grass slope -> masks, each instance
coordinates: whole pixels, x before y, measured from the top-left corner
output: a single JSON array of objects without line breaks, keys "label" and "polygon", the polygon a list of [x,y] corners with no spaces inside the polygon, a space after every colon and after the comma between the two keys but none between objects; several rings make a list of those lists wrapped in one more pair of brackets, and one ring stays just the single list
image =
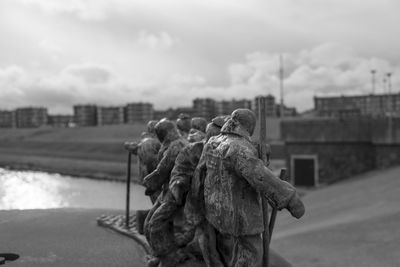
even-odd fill
[{"label": "grass slope", "polygon": [[[123,125],[112,125],[96,127],[58,128],[47,127],[28,129],[22,129],[4,128],[0,129],[0,166],[18,169],[40,170],[70,175],[90,177],[103,179],[124,180],[126,175],[126,167],[127,153],[123,147],[123,143],[128,140],[130,141],[139,140],[141,134],[146,128],[146,124],[125,124]],[[273,119],[267,120],[268,132],[268,136],[273,139],[272,150],[272,159],[284,159],[284,149],[283,145],[275,140],[279,135],[279,120]],[[137,157],[132,157],[134,166],[132,167],[133,176],[137,177],[138,172],[137,163]],[[254,138],[258,139],[258,131],[256,128]]]},{"label": "grass slope", "polygon": [[[78,176],[84,176],[105,179],[124,180],[126,175],[126,165],[127,153],[123,147],[123,143],[128,140],[139,140],[141,132],[145,131],[145,124],[135,124],[131,125],[114,125],[98,127],[56,128],[47,127],[32,129],[0,129],[0,166],[8,166],[12,168],[40,170]],[[136,165],[132,167],[133,175],[137,176],[136,158],[133,156],[133,163]]]},{"label": "grass slope", "polygon": [[28,128],[24,129],[16,128],[2,128],[0,131],[0,140],[5,141],[29,141],[52,142],[78,142],[76,141],[85,142],[122,142],[131,138],[135,139],[140,137],[141,132],[145,130],[145,124],[136,124],[110,125],[105,126],[93,127],[60,128],[45,127],[37,128]]}]

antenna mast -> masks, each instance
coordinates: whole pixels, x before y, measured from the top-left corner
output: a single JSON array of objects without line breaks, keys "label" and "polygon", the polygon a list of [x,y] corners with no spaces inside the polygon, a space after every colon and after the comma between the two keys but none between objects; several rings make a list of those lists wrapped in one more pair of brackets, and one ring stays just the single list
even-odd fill
[{"label": "antenna mast", "polygon": [[376,71],[377,70],[373,69],[371,71],[371,75],[372,81],[371,79],[372,85],[372,94],[375,94],[375,84],[376,82],[375,77]]},{"label": "antenna mast", "polygon": [[387,75],[388,88],[388,92],[390,95],[392,90],[391,77],[392,73],[388,72]]},{"label": "antenna mast", "polygon": [[280,58],[279,56],[280,62],[279,72],[280,84],[280,117],[283,118],[284,116],[284,90],[283,79],[284,75],[283,62],[283,58],[281,54],[280,53]]}]

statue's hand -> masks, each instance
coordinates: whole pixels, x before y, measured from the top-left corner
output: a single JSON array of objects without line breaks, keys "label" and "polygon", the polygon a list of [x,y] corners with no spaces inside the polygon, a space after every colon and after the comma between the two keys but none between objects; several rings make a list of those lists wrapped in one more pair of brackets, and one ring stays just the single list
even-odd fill
[{"label": "statue's hand", "polygon": [[124,144],[124,148],[129,151],[131,152],[135,152],[138,148],[138,143],[136,142],[125,142]]},{"label": "statue's hand", "polygon": [[142,184],[146,189],[145,194],[147,195],[151,195],[158,191],[158,190],[162,190],[162,184],[159,184],[159,172],[156,170],[144,177]]},{"label": "statue's hand", "polygon": [[288,204],[287,209],[291,214],[294,217],[298,219],[302,217],[303,216],[305,212],[305,208],[303,203],[297,193],[295,193],[295,194],[291,199]]},{"label": "statue's hand", "polygon": [[156,191],[152,188],[151,184],[152,185],[153,173],[152,173],[148,174],[148,175],[144,177],[142,184],[146,189],[146,191]]}]

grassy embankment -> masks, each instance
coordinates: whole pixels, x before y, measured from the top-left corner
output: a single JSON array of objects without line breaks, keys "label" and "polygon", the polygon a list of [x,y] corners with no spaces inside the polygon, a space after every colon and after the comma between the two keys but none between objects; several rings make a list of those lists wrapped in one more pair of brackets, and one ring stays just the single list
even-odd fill
[{"label": "grassy embankment", "polygon": [[[141,132],[145,131],[145,124],[134,124],[132,125],[113,125],[97,127],[57,128],[46,127],[34,129],[12,129],[4,128],[0,129],[0,167],[6,167],[17,169],[39,170],[70,175],[103,179],[122,180],[126,178],[127,153],[123,147],[123,143],[128,140],[139,140]],[[284,153],[283,146],[279,139],[279,120],[269,118],[267,122],[268,136],[272,144],[272,159],[276,159],[271,166],[283,167]],[[138,170],[136,157],[132,157],[132,176],[137,177]],[[258,125],[255,131],[254,140],[258,139]]]},{"label": "grassy embankment", "polygon": [[[70,175],[103,179],[124,180],[126,175],[127,157],[127,153],[123,147],[123,143],[128,140],[139,140],[141,132],[145,129],[145,124],[135,124],[131,125],[119,125],[96,127],[68,128],[55,128],[21,129],[0,129],[0,166],[18,169],[40,170]],[[132,157],[132,175],[137,177],[137,170],[136,157]]]}]

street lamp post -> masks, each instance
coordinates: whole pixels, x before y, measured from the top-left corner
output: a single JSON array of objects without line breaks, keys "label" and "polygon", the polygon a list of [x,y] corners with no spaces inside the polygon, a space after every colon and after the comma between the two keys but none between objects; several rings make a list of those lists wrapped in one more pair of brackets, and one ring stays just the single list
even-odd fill
[{"label": "street lamp post", "polygon": [[376,93],[375,92],[375,77],[376,71],[377,70],[373,69],[371,71],[371,78],[372,90],[372,94]]},{"label": "street lamp post", "polygon": [[389,142],[392,142],[393,132],[393,126],[392,115],[393,103],[392,105],[393,99],[391,95],[391,77],[392,73],[389,72],[386,74],[387,78],[387,79],[388,99],[388,120]]}]

